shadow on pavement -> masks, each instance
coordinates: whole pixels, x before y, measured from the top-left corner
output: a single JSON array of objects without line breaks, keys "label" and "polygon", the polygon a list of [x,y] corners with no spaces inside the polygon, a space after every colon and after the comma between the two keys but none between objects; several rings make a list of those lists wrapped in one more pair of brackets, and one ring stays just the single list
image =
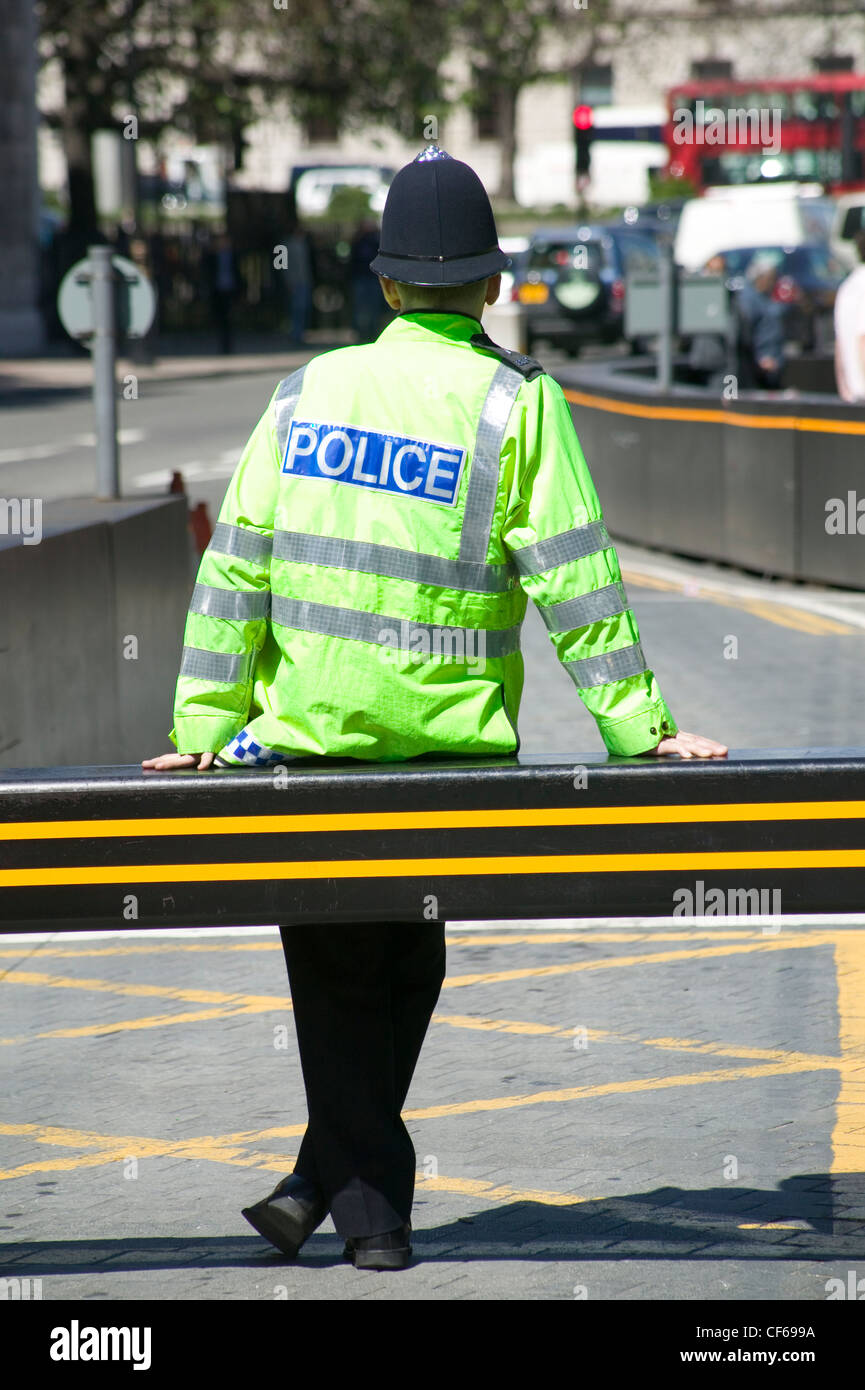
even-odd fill
[{"label": "shadow on pavement", "polygon": [[[524,1201],[501,1205],[441,1226],[414,1231],[415,1259],[421,1262],[528,1260],[740,1260],[827,1261],[865,1257],[865,1175],[810,1174],[785,1179],[777,1191],[738,1186],[697,1190],[669,1188],[559,1207]],[[291,1263],[256,1236],[226,1237],[158,1236],[144,1238],[11,1242],[0,1251],[0,1272],[4,1276],[110,1273],[114,1271],[194,1269],[238,1267],[266,1268]],[[343,1240],[333,1233],[312,1235],[296,1264],[313,1268],[342,1263]]]}]

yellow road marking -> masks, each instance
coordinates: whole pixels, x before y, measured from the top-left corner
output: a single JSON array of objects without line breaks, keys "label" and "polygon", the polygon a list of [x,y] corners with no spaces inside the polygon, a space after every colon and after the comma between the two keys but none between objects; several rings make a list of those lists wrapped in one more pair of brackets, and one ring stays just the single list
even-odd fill
[{"label": "yellow road marking", "polygon": [[694,582],[692,588],[685,588],[690,583],[686,577],[679,583],[641,571],[638,565],[630,564],[621,569],[624,581],[635,586],[674,592],[747,612],[781,626],[816,635],[861,635],[861,629],[834,619],[801,608],[752,597],[730,595],[704,583]]},{"label": "yellow road marking", "polygon": [[[210,1137],[200,1140],[169,1141],[138,1136],[105,1136],[47,1127],[0,1125],[0,1133],[20,1135],[31,1132],[36,1142],[65,1146],[96,1146],[100,1151],[67,1159],[47,1160],[0,1172],[0,1180],[28,1176],[36,1172],[63,1171],[124,1161],[132,1156],[138,1159],[178,1156],[284,1173],[291,1170],[297,1156],[263,1151],[240,1152],[233,1136]],[[439,1175],[431,1178],[419,1170],[416,1175],[417,1183],[430,1190],[482,1197],[491,1201],[532,1201],[555,1206],[566,1206],[598,1199],[553,1191],[519,1189],[486,1181]],[[252,1138],[266,1137],[271,1132],[266,1131]]]},{"label": "yellow road marking", "polygon": [[[50,1030],[28,1035],[0,1038],[0,1046],[17,1045],[38,1040],[65,1038],[79,1038],[188,1023],[194,1023],[276,1010],[278,1005],[266,1004],[245,1004],[234,1007],[216,1008],[193,1012],[157,1015],[139,1019],[121,1020],[106,1023]],[[280,1001],[279,1011],[292,1008],[290,1000]]]},{"label": "yellow road marking", "polygon": [[692,950],[662,951],[535,967],[526,967],[513,970],[480,973],[449,977],[444,981],[443,988],[453,988],[530,978],[628,967],[632,965],[655,964],[667,964],[684,960],[705,959],[757,952],[809,948],[821,945],[834,945],[837,935],[830,932],[808,932],[781,939],[774,937],[752,942],[736,942],[714,947],[698,947]]},{"label": "yellow road marking", "polygon": [[[559,932],[517,931],[445,934],[448,946],[530,944],[605,943],[647,941],[686,941],[706,939],[757,939],[761,937],[759,928],[737,928],[719,927],[706,930],[687,928],[658,931],[652,928],[603,930],[588,926]],[[48,946],[31,949],[21,946],[0,949],[0,957],[26,961],[37,957],[68,958],[206,952],[282,951],[281,941],[242,942],[219,942],[196,944],[144,944],[132,943],[107,947],[84,947]]]},{"label": "yellow road marking", "polygon": [[417,1176],[417,1185],[427,1190],[448,1192],[471,1196],[478,1196],[491,1201],[533,1202],[553,1206],[568,1206],[602,1199],[555,1192],[518,1189],[505,1185],[495,1185],[490,1182],[441,1176],[427,1177],[419,1172]]},{"label": "yellow road marking", "polygon": [[841,1082],[836,1103],[836,1119],[832,1137],[832,1173],[861,1173],[865,1164],[865,932],[852,933],[850,941],[839,938],[835,945],[840,1052],[842,1057]]},{"label": "yellow road marking", "polygon": [[699,821],[729,821],[855,818],[865,817],[865,801],[830,800],[826,801],[753,802],[687,806],[577,807],[422,811],[253,816],[247,817],[226,816],[30,822],[12,823],[0,826],[0,840],[32,840],[112,838],[203,835],[245,835],[271,833],[332,833],[344,831],[440,829],[583,825],[677,823]]},{"label": "yellow road marking", "polygon": [[645,1078],[493,1098],[453,1103],[402,1112],[405,1119],[425,1119],[508,1109],[541,1104],[560,1104],[572,1101],[597,1099],[602,1096],[650,1092],[682,1087],[739,1081],[766,1076],[778,1076],[839,1068],[839,1059],[829,1058],[763,1064],[756,1066],[713,1070],[656,1078]]},{"label": "yellow road marking", "polygon": [[[207,1010],[81,1026],[1,1039],[0,1046],[17,1044],[38,1038],[83,1037],[162,1026],[175,1023],[205,1021],[246,1013],[281,1012],[292,1009],[291,1000],[286,996],[226,994],[215,991],[180,989],[166,986],[136,985],[98,979],[52,975],[44,972],[13,970],[0,975],[0,983],[15,983],[39,987],[75,988],[135,997],[163,997],[218,1006]],[[834,944],[837,935],[830,932],[812,932],[785,939],[769,938],[732,941],[724,945],[672,951],[653,951],[636,955],[608,957],[596,960],[447,977],[441,988],[454,988],[541,976],[575,973],[653,963],[668,964],[689,960],[772,950],[782,950]],[[509,1031],[540,1032],[566,1031],[552,1025],[529,1023],[509,1024]],[[499,1025],[491,1021],[460,1016],[463,1028],[485,1028]],[[854,934],[865,940],[865,932]],[[669,1046],[678,1046],[673,1039]]]},{"label": "yellow road marking", "polygon": [[[279,1126],[257,1133],[202,1137],[173,1141],[134,1136],[107,1136],[49,1126],[0,1124],[0,1135],[25,1136],[36,1142],[55,1146],[99,1149],[97,1153],[26,1163],[16,1168],[0,1171],[0,1180],[32,1175],[37,1172],[71,1171],[78,1167],[90,1167],[135,1157],[139,1159],[171,1156],[230,1163],[239,1166],[255,1166],[255,1157],[243,1152],[241,1145],[266,1139],[302,1136],[306,1125]],[[621,1094],[629,1094],[800,1073],[837,1068],[839,1060],[829,1058],[825,1067],[808,1062],[765,1063],[761,1066],[734,1068],[657,1078],[638,1079],[510,1096],[503,1096],[403,1111],[406,1120],[419,1120],[510,1109],[541,1104],[559,1104]],[[281,1155],[272,1155],[277,1167],[285,1161]]]},{"label": "yellow road marking", "polygon": [[94,978],[57,976],[41,972],[14,970],[0,974],[0,983],[23,984],[38,987],[81,989],[124,996],[175,999],[188,1002],[250,1006],[255,1005],[261,1008],[287,1008],[288,1000],[279,996],[267,996],[245,995],[209,990],[126,983]]},{"label": "yellow road marking", "polygon": [[806,1230],[810,1229],[809,1224],[803,1221],[794,1223],[773,1222],[767,1223],[740,1223],[737,1228],[741,1230]]},{"label": "yellow road marking", "polygon": [[[822,1068],[842,1065],[842,1057],[825,1054],[815,1054],[777,1048],[772,1049],[672,1037],[650,1038],[603,1029],[586,1028],[581,1030],[587,1042],[614,1042],[666,1050],[679,1051],[699,1055],[783,1062],[788,1061]],[[533,1022],[482,1018],[473,1016],[436,1014],[431,1017],[433,1023],[472,1030],[505,1032],[520,1035],[554,1036],[564,1038],[574,1038],[574,1026],[564,1027]]]},{"label": "yellow road marking", "polygon": [[680,853],[606,854],[464,857],[419,859],[230,862],[195,865],[179,864],[29,868],[0,870],[0,887],[159,883],[250,881],[269,878],[301,880],[514,875],[535,874],[590,874],[634,872],[707,872],[714,870],[865,868],[865,849],[826,849],[814,850],[701,852]]}]

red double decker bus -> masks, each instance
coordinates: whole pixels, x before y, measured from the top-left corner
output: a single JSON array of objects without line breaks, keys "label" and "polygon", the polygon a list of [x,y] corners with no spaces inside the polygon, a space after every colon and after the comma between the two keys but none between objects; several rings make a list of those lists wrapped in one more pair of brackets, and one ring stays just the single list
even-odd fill
[{"label": "red double decker bus", "polygon": [[865,189],[865,75],[841,72],[820,74],[797,80],[736,81],[721,79],[692,81],[671,89],[667,95],[667,120],[663,132],[669,155],[667,173],[702,192],[707,186],[752,184],[791,180],[820,183],[828,193]]}]

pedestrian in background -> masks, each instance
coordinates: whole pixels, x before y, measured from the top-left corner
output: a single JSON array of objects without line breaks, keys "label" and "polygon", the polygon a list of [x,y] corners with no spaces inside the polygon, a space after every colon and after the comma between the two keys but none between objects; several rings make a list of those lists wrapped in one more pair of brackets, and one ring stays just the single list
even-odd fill
[{"label": "pedestrian in background", "polygon": [[[838,288],[834,310],[835,338],[835,366],[838,394],[846,401],[852,403],[865,402],[865,264],[859,264]],[[854,240],[860,261],[865,262],[865,231],[859,231]]]},{"label": "pedestrian in background", "polygon": [[385,308],[379,281],[370,269],[370,263],[378,252],[379,239],[378,226],[374,219],[368,218],[360,223],[351,244],[352,316],[353,326],[357,343],[368,342],[377,337]]},{"label": "pedestrian in background", "polygon": [[285,296],[288,302],[289,329],[291,342],[295,346],[303,346],[308,328],[312,304],[314,277],[312,252],[308,236],[298,221],[293,221],[283,248],[284,254],[281,272]]},{"label": "pedestrian in background", "polygon": [[771,254],[757,253],[746,268],[746,282],[736,297],[735,310],[738,320],[738,377],[740,388],[780,390],[784,363],[784,338],[783,305],[771,297],[779,275],[777,261]]},{"label": "pedestrian in background", "polygon": [[241,290],[241,279],[237,257],[228,233],[220,233],[217,238],[214,247],[205,253],[204,267],[208,288],[212,315],[221,352],[227,355],[233,351],[234,339],[233,315],[235,302]]}]

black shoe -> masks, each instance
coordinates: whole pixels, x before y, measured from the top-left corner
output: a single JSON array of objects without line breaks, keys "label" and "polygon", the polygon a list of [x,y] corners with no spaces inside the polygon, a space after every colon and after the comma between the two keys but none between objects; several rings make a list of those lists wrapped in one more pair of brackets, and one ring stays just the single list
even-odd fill
[{"label": "black shoe", "polygon": [[245,1218],[258,1232],[290,1258],[295,1258],[301,1246],[327,1216],[329,1208],[328,1202],[319,1189],[298,1174],[291,1174],[282,1180],[269,1197],[241,1211]]},{"label": "black shoe", "polygon": [[357,1269],[380,1270],[398,1270],[406,1268],[409,1264],[412,1253],[411,1240],[411,1224],[407,1223],[394,1231],[369,1237],[353,1237],[346,1240],[343,1257],[352,1262]]}]

